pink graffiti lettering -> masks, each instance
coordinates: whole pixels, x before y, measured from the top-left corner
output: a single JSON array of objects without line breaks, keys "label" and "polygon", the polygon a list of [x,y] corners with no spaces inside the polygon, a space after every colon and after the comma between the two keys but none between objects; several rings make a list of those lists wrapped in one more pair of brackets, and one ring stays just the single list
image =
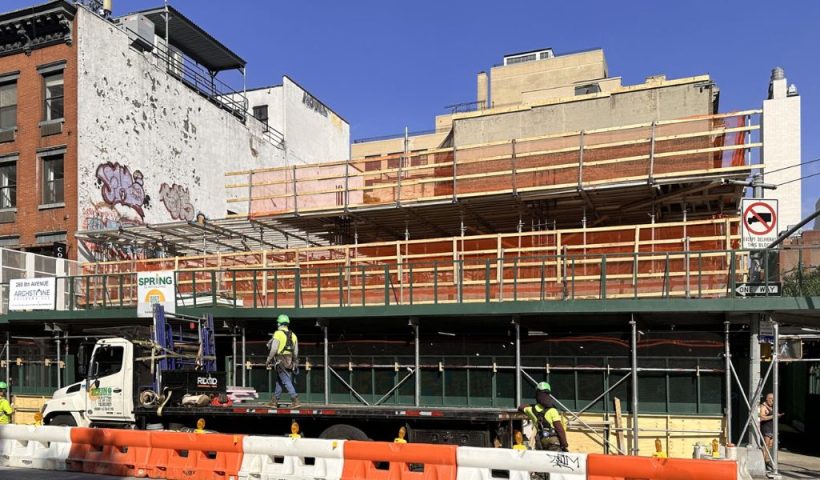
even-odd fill
[{"label": "pink graffiti lettering", "polygon": [[173,219],[178,220],[192,221],[194,219],[195,211],[193,206],[190,201],[190,197],[189,190],[181,185],[176,184],[170,185],[163,183],[160,189],[160,199],[163,203]]},{"label": "pink graffiti lettering", "polygon": [[144,218],[144,212],[143,208],[147,203],[143,182],[143,175],[139,170],[135,170],[132,174],[128,166],[108,162],[97,167],[96,176],[102,187],[101,192],[103,200],[108,204],[112,206],[119,204],[133,208],[140,217]]}]

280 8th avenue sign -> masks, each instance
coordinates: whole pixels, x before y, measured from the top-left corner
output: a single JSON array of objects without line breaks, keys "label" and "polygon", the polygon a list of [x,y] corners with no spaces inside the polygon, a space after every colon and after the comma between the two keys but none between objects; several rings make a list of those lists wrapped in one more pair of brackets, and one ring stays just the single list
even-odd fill
[{"label": "280 8th avenue sign", "polygon": [[55,306],[56,290],[56,283],[54,277],[46,278],[20,279],[14,279],[10,281],[9,298],[9,310],[13,311],[30,310],[53,310]]},{"label": "280 8th avenue sign", "polygon": [[154,272],[142,272],[138,273],[137,283],[138,303],[138,317],[143,317],[150,318],[153,314],[153,308],[155,304],[162,304],[166,313],[175,313],[175,276],[173,271],[156,271]]}]

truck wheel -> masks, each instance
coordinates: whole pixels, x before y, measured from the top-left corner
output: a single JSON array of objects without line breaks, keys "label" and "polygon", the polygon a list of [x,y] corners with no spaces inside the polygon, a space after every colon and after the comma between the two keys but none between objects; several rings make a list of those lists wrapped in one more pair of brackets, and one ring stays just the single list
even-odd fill
[{"label": "truck wheel", "polygon": [[78,425],[72,415],[66,414],[61,414],[50,418],[47,425],[56,426],[60,426],[75,427]]},{"label": "truck wheel", "polygon": [[324,439],[346,440],[367,441],[371,440],[363,431],[353,426],[345,424],[336,424],[324,430],[319,436],[319,438]]}]

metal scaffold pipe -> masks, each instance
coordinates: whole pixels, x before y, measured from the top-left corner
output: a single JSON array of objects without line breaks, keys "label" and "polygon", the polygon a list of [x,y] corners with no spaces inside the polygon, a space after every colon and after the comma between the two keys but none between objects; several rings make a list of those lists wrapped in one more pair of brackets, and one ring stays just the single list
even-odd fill
[{"label": "metal scaffold pipe", "polygon": [[637,326],[633,313],[630,320],[631,332],[631,338],[632,360],[631,364],[632,368],[632,376],[631,380],[632,390],[632,421],[633,439],[632,454],[637,456],[639,452],[638,437],[639,432],[638,427],[638,376],[637,353]]},{"label": "metal scaffold pipe", "polygon": [[725,336],[724,341],[724,353],[725,375],[724,381],[725,383],[725,399],[726,405],[725,409],[726,423],[726,442],[729,443],[732,436],[732,413],[731,396],[732,388],[731,383],[732,379],[731,374],[731,362],[730,339],[730,323],[728,320],[724,322],[724,332]]},{"label": "metal scaffold pipe", "polygon": [[413,328],[414,340],[414,369],[415,373],[414,378],[415,385],[414,394],[414,406],[420,406],[421,400],[421,378],[420,355],[419,320],[411,317],[410,323]]},{"label": "metal scaffold pipe", "polygon": [[325,365],[323,369],[324,391],[324,402],[327,406],[330,402],[330,369],[328,368],[329,362],[329,351],[328,332],[328,328],[326,324],[322,324],[323,334],[323,353]]},{"label": "metal scaffold pipe", "polygon": [[772,322],[773,330],[774,344],[772,348],[772,353],[773,371],[772,375],[773,381],[773,409],[772,413],[773,431],[773,446],[771,450],[771,455],[773,467],[773,476],[778,479],[778,471],[779,467],[778,462],[779,424],[779,356],[780,349],[779,342],[779,326],[778,322]]},{"label": "metal scaffold pipe", "polygon": [[522,401],[522,397],[521,354],[520,319],[516,316],[513,320],[515,331],[515,389],[516,395],[515,399],[516,405],[521,405]]}]

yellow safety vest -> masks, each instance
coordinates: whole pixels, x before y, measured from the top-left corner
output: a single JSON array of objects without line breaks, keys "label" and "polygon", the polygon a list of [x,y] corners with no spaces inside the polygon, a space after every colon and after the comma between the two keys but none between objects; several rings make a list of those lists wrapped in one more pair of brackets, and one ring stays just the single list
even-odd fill
[{"label": "yellow safety vest", "polygon": [[0,424],[7,424],[11,423],[11,415],[13,412],[11,405],[5,397],[0,400]]},{"label": "yellow safety vest", "polygon": [[[295,347],[297,343],[297,337],[295,333],[284,330],[277,330],[274,334],[274,339],[278,340],[278,345],[277,354],[289,353],[292,354]],[[288,333],[290,333],[292,340],[292,344],[288,350],[286,350]]]}]

